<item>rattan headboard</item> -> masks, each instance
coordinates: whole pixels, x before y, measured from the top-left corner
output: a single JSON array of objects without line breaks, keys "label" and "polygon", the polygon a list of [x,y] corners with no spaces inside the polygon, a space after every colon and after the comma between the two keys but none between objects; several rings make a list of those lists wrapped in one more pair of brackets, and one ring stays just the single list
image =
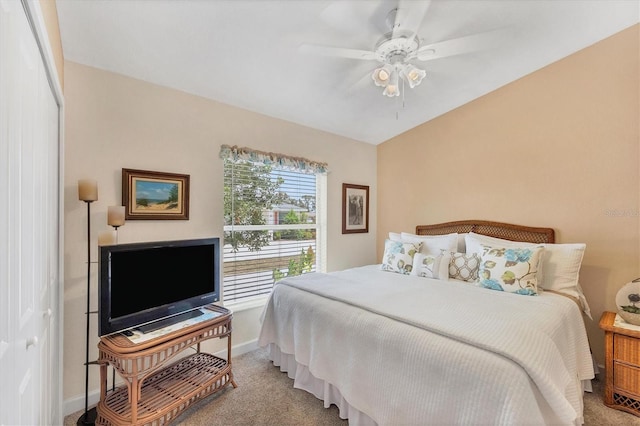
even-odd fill
[{"label": "rattan headboard", "polygon": [[421,235],[439,235],[451,233],[463,233],[472,232],[489,236],[499,238],[515,241],[538,243],[555,243],[555,234],[552,228],[531,227],[497,222],[477,220],[464,220],[430,225],[420,225],[416,226],[416,234]]}]

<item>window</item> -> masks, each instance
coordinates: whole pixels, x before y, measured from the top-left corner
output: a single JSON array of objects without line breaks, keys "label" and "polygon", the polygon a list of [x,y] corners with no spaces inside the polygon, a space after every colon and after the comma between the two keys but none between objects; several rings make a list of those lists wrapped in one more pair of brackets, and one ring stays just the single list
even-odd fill
[{"label": "window", "polygon": [[221,152],[224,163],[224,221],[223,278],[223,299],[225,304],[243,302],[262,299],[271,292],[275,282],[284,277],[325,270],[325,243],[326,166],[306,160],[263,153],[243,148],[223,146]]}]

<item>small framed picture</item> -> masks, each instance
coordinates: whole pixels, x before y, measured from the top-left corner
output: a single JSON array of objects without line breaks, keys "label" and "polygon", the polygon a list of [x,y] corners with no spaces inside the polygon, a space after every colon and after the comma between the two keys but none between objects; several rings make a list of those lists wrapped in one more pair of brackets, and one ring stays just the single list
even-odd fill
[{"label": "small framed picture", "polygon": [[369,225],[369,186],[358,185],[343,183],[342,188],[342,234],[357,233],[367,233]]},{"label": "small framed picture", "polygon": [[125,207],[125,220],[131,220],[189,220],[189,175],[130,169],[122,168],[122,202]]}]

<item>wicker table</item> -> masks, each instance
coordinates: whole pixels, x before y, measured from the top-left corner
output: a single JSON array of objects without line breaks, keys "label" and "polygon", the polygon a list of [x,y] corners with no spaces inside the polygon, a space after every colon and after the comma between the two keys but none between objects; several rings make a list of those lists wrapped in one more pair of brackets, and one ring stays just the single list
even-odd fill
[{"label": "wicker table", "polygon": [[[96,424],[107,425],[166,425],[195,402],[223,388],[229,384],[236,387],[231,370],[231,321],[232,315],[229,310],[212,304],[205,308],[218,314],[217,317],[194,324],[138,344],[132,342],[122,334],[103,337],[98,345],[101,383],[101,395],[97,410]],[[200,343],[206,339],[227,337],[227,360],[200,351]],[[112,391],[107,390],[107,365],[112,366],[124,380],[124,384]],[[195,346],[195,354],[178,359],[177,354]]]},{"label": "wicker table", "polygon": [[616,314],[612,312],[604,312],[600,320],[599,326],[605,331],[605,362],[606,378],[604,396],[604,403],[609,407],[629,412],[636,415],[640,415],[640,331],[614,326]]}]

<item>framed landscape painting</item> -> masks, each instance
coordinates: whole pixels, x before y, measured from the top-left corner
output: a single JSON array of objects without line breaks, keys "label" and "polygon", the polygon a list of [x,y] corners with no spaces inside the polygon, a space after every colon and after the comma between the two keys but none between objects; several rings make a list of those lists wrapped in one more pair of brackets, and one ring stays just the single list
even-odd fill
[{"label": "framed landscape painting", "polygon": [[343,183],[342,192],[342,234],[357,233],[368,233],[369,211],[369,186],[357,185]]},{"label": "framed landscape painting", "polygon": [[189,175],[130,169],[122,168],[122,202],[125,207],[125,220],[149,220],[164,219],[187,220],[189,216]]}]

